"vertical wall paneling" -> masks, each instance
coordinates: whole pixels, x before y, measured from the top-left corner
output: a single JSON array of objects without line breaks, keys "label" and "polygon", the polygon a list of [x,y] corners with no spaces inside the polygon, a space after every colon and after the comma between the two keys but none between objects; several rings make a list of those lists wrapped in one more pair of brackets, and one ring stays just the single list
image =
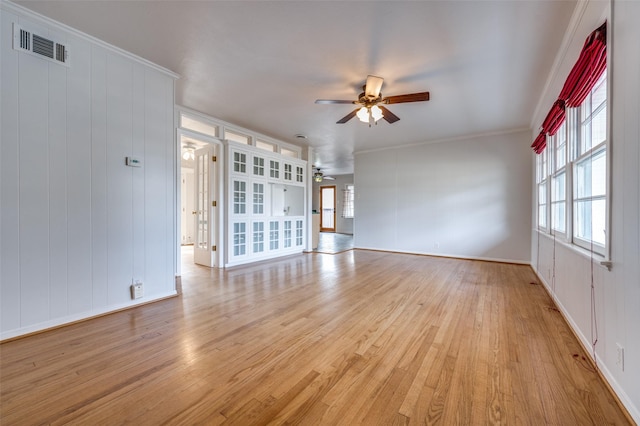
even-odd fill
[{"label": "vertical wall paneling", "polygon": [[76,314],[91,310],[93,303],[92,278],[92,216],[91,212],[92,194],[92,127],[91,72],[91,47],[89,43],[79,38],[69,38],[69,44],[73,50],[73,66],[67,69],[67,116],[74,119],[67,122],[67,210],[69,227],[67,237],[68,269],[68,304],[69,314]]},{"label": "vertical wall paneling", "polygon": [[[164,129],[153,125],[159,119],[163,119],[164,113],[162,106],[164,94],[162,90],[162,81],[158,75],[148,75],[144,101],[148,121],[145,127],[145,163],[144,170],[146,186],[144,204],[144,235],[147,252],[146,264],[147,280],[161,283],[165,275],[164,268],[160,266],[167,262],[171,264],[170,260],[165,258],[166,251],[164,245],[172,243],[172,240],[167,241],[164,229],[168,226],[166,212],[166,198],[170,195],[164,177],[167,165],[165,156],[167,148],[163,141]],[[157,265],[154,269],[153,265]]]},{"label": "vertical wall paneling", "polygon": [[[145,277],[144,261],[145,255],[144,224],[144,194],[145,188],[144,169],[145,165],[143,160],[142,168],[129,167],[127,171],[131,174],[132,184],[132,197],[131,210],[132,220],[133,268],[130,279],[143,281]],[[145,158],[145,73],[143,65],[134,64],[132,90],[133,96],[132,115],[133,119],[132,126],[132,143],[130,155],[140,159]]]},{"label": "vertical wall paneling", "polygon": [[[164,176],[167,195],[165,202],[168,222],[164,229],[165,237],[168,242],[165,248],[165,256],[168,256],[165,266],[166,275],[168,278],[166,291],[176,291],[175,276],[179,274],[180,268],[178,264],[180,258],[178,254],[179,243],[176,238],[180,231],[178,229],[178,214],[176,210],[179,202],[178,194],[180,194],[176,178],[180,170],[180,153],[178,149],[178,142],[176,138],[176,132],[177,124],[175,121],[176,115],[173,108],[164,108],[164,117],[159,112],[158,119],[164,129],[163,136],[163,144],[165,148],[165,161],[167,173]],[[173,82],[165,75],[162,90],[163,94],[162,103],[165,105],[175,105],[175,100],[173,86]]]},{"label": "vertical wall paneling", "polygon": [[108,239],[107,216],[108,209],[107,198],[107,103],[106,99],[107,89],[107,54],[104,49],[95,46],[91,50],[91,186],[91,204],[92,276],[92,309],[107,306],[108,300],[107,292],[108,286]]},{"label": "vertical wall paneling", "polygon": [[[50,298],[50,317],[58,317],[67,315],[68,309],[68,220],[67,202],[68,198],[67,179],[68,160],[67,129],[67,68],[58,64],[48,62],[48,139],[49,201],[49,258],[50,284],[49,288]],[[49,32],[49,36],[54,39],[63,41],[66,45],[66,38],[64,34]]]},{"label": "vertical wall paneling", "polygon": [[131,62],[117,55],[108,52],[107,57],[107,206],[108,246],[108,304],[116,304],[126,302],[130,297],[127,285],[131,283],[133,271],[133,253],[132,240],[133,230],[132,215],[132,175],[131,168],[125,165],[125,157],[131,155],[133,110],[132,95],[133,75]]},{"label": "vertical wall paneling", "polygon": [[[51,327],[174,294],[175,257],[175,139],[173,123],[173,88],[175,76],[170,72],[54,22],[37,16],[13,3],[0,2],[1,107],[0,188],[0,340]],[[65,41],[70,51],[69,67],[14,50],[12,33],[14,21],[40,35]],[[133,278],[144,282],[144,300],[132,300],[129,287]],[[138,157],[143,167],[127,167],[125,157]]]},{"label": "vertical wall paneling", "polygon": [[9,47],[12,39],[12,24],[18,20],[17,16],[4,11],[0,16],[0,77],[0,90],[2,94],[0,98],[0,208],[0,322],[2,329],[17,329],[20,325],[21,311],[20,296],[21,292],[20,281],[20,250],[19,215],[20,211],[19,198],[19,144],[18,107],[19,53]]},{"label": "vertical wall paneling", "polygon": [[612,147],[614,166],[613,171],[613,207],[622,211],[621,218],[613,224],[612,243],[621,256],[613,261],[621,262],[622,266],[614,264],[615,280],[617,296],[608,307],[616,319],[606,348],[615,348],[616,342],[625,347],[625,370],[623,374],[615,370],[615,350],[610,363],[622,385],[634,402],[635,420],[640,423],[640,333],[637,327],[640,321],[640,119],[640,45],[637,41],[640,37],[640,29],[637,23],[640,16],[640,2],[613,2],[613,38],[615,45],[612,51],[613,61],[613,72]]},{"label": "vertical wall paneling", "polygon": [[[176,130],[177,126],[174,122],[175,117],[173,106],[175,104],[173,83],[169,77],[155,73],[159,80],[162,97],[161,101],[165,108],[158,111],[158,115],[155,119],[163,131],[158,142],[162,144],[165,157],[165,172],[164,176],[165,198],[165,224],[164,229],[165,241],[164,250],[165,260],[164,264],[165,280],[163,289],[168,292],[175,291],[175,277],[178,270],[176,263],[180,261],[177,246],[175,242],[179,232],[177,225],[176,207],[178,206],[178,191],[176,178],[179,174],[178,161],[179,155],[176,140]],[[169,104],[172,108],[166,108]]]},{"label": "vertical wall paneling", "polygon": [[[21,323],[37,323],[46,321],[49,317],[49,287],[50,281],[49,266],[49,186],[48,182],[49,162],[48,105],[49,81],[48,76],[49,62],[31,55],[21,54],[18,56],[20,75],[18,83],[19,97],[19,161],[20,249]],[[34,25],[34,28],[46,34],[48,30]]]}]

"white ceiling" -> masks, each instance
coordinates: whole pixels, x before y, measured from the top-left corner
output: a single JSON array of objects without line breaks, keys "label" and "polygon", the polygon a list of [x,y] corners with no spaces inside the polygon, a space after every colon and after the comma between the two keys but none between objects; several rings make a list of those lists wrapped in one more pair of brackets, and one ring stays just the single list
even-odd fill
[{"label": "white ceiling", "polygon": [[[528,128],[537,103],[574,8],[576,1],[323,1],[27,1],[20,4],[181,74],[176,86],[176,103],[290,143],[301,144],[294,134],[305,134],[317,153],[314,161],[330,174],[350,173],[353,169],[353,152],[511,129]],[[343,125],[334,123],[352,110],[352,105],[316,105],[314,99],[356,99],[368,73],[385,78],[382,93],[387,96],[424,91],[432,93],[430,102],[390,105],[389,109],[402,119],[391,125],[383,121],[370,128],[355,118]]]}]

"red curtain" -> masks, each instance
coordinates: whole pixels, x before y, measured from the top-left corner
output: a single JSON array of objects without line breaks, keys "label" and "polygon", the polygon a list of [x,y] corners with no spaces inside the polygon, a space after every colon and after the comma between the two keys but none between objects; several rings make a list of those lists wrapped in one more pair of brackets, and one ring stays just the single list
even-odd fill
[{"label": "red curtain", "polygon": [[546,136],[545,132],[541,131],[537,138],[536,138],[531,146],[536,154],[539,154],[543,152],[546,147]]},{"label": "red curtain", "polygon": [[565,109],[569,107],[577,107],[584,101],[606,69],[606,22],[592,32],[586,40],[580,55],[577,61],[568,76],[557,100],[553,105],[542,124],[541,133],[531,146],[537,154],[541,153],[546,146],[546,138],[540,138],[545,133],[554,136],[565,120]]}]

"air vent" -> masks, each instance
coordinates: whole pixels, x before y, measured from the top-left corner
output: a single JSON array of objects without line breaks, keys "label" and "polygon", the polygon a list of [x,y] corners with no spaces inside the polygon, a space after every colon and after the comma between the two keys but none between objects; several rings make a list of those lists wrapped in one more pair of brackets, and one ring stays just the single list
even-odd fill
[{"label": "air vent", "polygon": [[50,61],[68,66],[69,49],[67,45],[59,43],[54,40],[41,36],[21,27],[19,24],[14,23],[13,27],[14,45],[14,49],[37,56]]},{"label": "air vent", "polygon": [[33,37],[33,52],[49,58],[54,58],[53,52],[54,46],[54,42],[34,34]]}]

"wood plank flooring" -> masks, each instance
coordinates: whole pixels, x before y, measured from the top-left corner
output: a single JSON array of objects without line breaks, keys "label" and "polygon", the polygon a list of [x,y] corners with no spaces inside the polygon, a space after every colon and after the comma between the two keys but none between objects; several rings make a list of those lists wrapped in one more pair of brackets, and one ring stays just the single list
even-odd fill
[{"label": "wood plank flooring", "polygon": [[404,424],[483,425],[487,424],[576,425],[629,424],[549,298],[528,266],[354,250],[335,255],[310,254],[224,271],[184,264],[181,296],[0,345],[1,425],[51,424],[212,424],[397,425]]}]

